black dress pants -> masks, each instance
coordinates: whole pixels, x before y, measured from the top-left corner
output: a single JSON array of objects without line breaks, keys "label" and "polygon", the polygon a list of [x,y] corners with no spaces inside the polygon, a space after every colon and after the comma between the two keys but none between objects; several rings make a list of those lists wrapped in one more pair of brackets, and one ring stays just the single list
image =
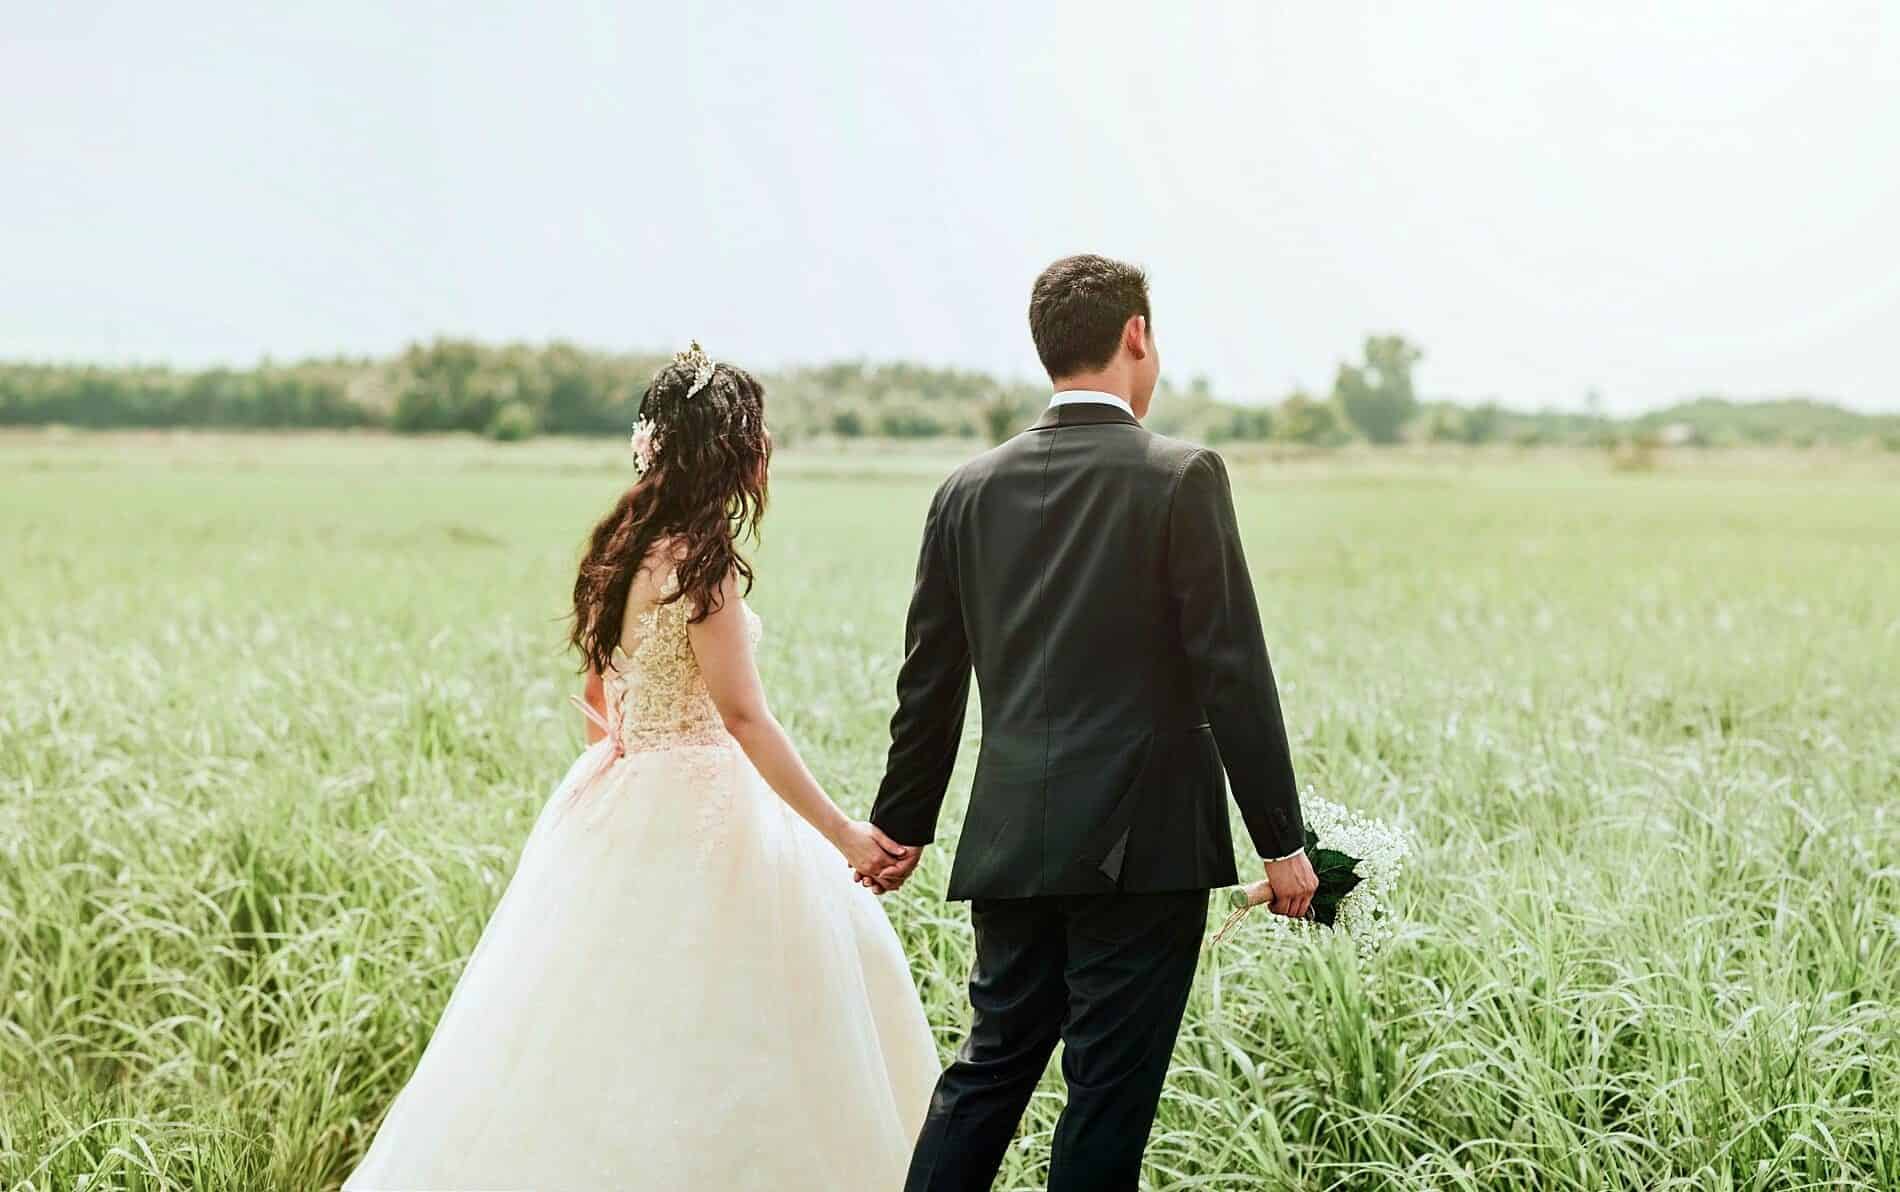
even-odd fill
[{"label": "black dress pants", "polygon": [[1199,956],[1206,919],[1207,893],[1201,890],[1179,893],[1090,895],[972,902],[977,958],[969,985],[974,1018],[969,1036],[936,1087],[913,1157],[905,1192],[979,1192],[990,1188],[1019,1120],[1059,1038],[1064,1044],[1062,1069],[1069,1096],[1054,1135],[1050,1192],[1133,1192]]}]

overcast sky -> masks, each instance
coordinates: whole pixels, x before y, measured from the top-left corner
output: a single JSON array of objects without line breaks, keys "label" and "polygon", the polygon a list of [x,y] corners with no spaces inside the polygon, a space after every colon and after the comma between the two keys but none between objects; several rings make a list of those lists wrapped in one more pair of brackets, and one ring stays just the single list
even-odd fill
[{"label": "overcast sky", "polygon": [[1425,347],[1420,383],[1432,395],[1576,406],[1593,386],[1621,411],[1701,392],[1822,395],[1868,409],[1900,405],[1900,5],[1867,2],[1569,3],[990,2],[739,5],[536,3],[52,4],[0,1],[0,357],[230,363],[338,352],[381,353],[438,333],[669,350],[696,335],[717,355],[760,366],[844,357],[906,358],[1036,376],[1023,313],[1030,280],[1048,259],[1079,250],[1125,256],[1150,268],[1165,370],[1180,382],[1205,372],[1227,396],[1278,396],[1297,384],[1320,389],[1367,331],[1400,331]]}]

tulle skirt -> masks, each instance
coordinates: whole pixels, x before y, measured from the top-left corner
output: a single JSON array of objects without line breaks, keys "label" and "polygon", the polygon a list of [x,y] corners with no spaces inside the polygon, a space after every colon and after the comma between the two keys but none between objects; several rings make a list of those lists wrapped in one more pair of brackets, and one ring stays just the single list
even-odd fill
[{"label": "tulle skirt", "polygon": [[608,756],[603,742],[582,755],[550,799],[418,1065],[345,1189],[354,1192],[426,1189],[683,1190],[899,1188],[938,1070],[933,1042],[899,942],[875,897],[853,883],[843,858],[771,792],[736,747],[705,746],[629,755],[587,781]]}]

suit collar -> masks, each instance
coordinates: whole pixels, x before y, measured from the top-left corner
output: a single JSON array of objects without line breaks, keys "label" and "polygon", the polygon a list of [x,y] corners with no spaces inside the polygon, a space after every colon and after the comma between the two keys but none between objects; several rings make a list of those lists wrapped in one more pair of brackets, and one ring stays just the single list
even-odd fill
[{"label": "suit collar", "polygon": [[1039,431],[1085,425],[1118,424],[1140,427],[1140,422],[1129,413],[1115,406],[1097,402],[1078,402],[1070,404],[1048,407],[1030,430]]}]

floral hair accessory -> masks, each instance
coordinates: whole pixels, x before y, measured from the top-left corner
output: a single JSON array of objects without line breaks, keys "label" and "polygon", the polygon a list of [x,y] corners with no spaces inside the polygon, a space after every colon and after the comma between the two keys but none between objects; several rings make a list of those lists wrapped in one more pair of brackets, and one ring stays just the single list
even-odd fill
[{"label": "floral hair accessory", "polygon": [[[654,420],[648,415],[634,424],[630,440],[630,448],[637,475],[643,476],[652,468],[660,437]],[[692,340],[688,350],[674,353],[672,363],[692,369],[692,379],[685,398],[690,399],[710,384],[715,374],[715,363],[703,350],[697,340]]]},{"label": "floral hair accessory", "polygon": [[693,380],[686,395],[689,399],[706,387],[713,379],[715,363],[704,351],[696,340],[692,340],[689,350],[674,354],[674,363],[693,368]]},{"label": "floral hair accessory", "polygon": [[630,444],[636,474],[643,476],[651,468],[656,444],[655,428],[651,419],[642,417],[633,427]]}]

